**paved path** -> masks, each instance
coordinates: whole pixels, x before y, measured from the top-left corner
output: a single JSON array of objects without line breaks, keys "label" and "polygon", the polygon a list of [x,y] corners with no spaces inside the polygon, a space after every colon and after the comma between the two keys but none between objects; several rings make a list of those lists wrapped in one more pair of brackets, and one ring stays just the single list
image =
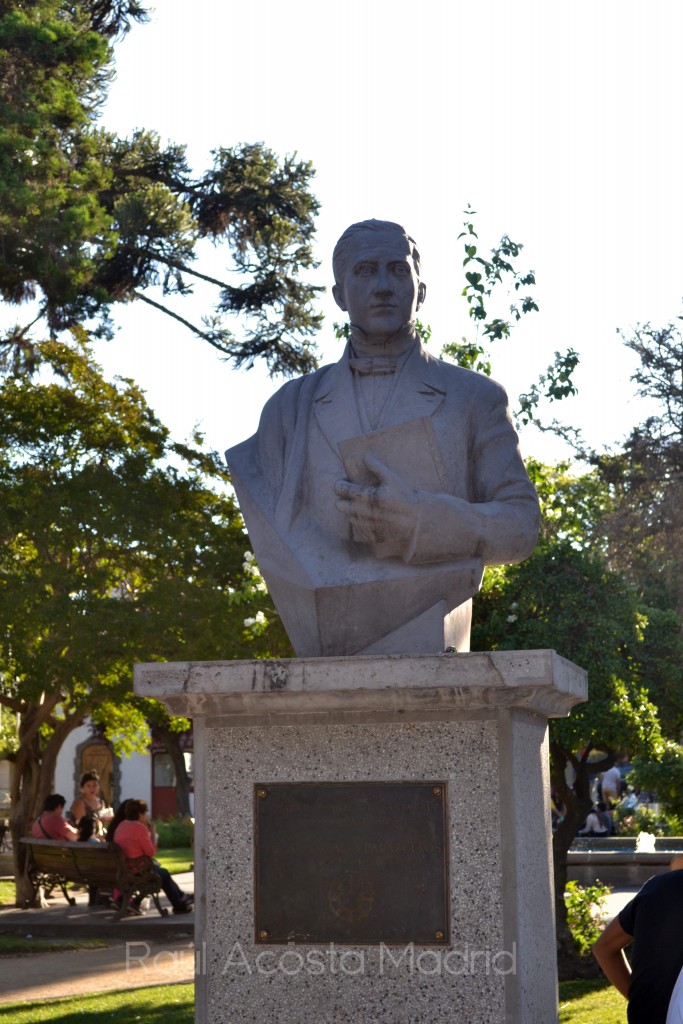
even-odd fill
[{"label": "paved path", "polygon": [[0,958],[0,1004],[22,1001],[35,1002],[41,1000],[117,990],[133,989],[155,985],[164,985],[194,981],[194,943],[185,939],[161,943],[151,940],[137,940],[106,948],[49,953],[40,953]]},{"label": "paved path", "polygon": [[[39,1000],[108,991],[194,981],[194,914],[161,918],[152,904],[143,917],[125,918],[119,922],[113,921],[113,912],[106,907],[89,908],[85,891],[75,892],[76,904],[68,907],[59,890],[55,890],[48,908],[23,911],[9,908],[0,911],[0,933],[39,938],[50,936],[69,938],[88,935],[98,937],[111,944],[104,948],[29,954],[13,957],[0,957],[0,1004],[18,1001],[35,1002]],[[193,891],[193,874],[186,873],[173,876],[184,891]],[[162,905],[168,906],[168,900],[162,895]]]},{"label": "paved path", "polygon": [[[194,946],[190,935],[179,937],[159,931],[155,934],[137,933],[131,930],[121,940],[108,948],[50,953],[0,958],[0,1004],[18,1001],[32,1002],[58,997],[194,981]],[[615,891],[608,898],[606,906],[608,917],[614,916],[633,896],[637,889]],[[174,918],[159,919],[155,912],[148,912],[148,917],[153,920],[170,924]],[[64,907],[60,915],[65,919],[71,909]],[[146,919],[134,918],[129,923],[133,925]],[[110,925],[108,939],[112,938]],[[36,936],[42,929],[36,928]]]}]

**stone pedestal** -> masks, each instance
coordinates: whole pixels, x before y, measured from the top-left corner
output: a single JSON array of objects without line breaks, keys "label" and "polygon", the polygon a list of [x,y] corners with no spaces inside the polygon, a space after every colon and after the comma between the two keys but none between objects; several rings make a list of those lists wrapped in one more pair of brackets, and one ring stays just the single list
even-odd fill
[{"label": "stone pedestal", "polygon": [[[558,1018],[550,829],[547,718],[565,715],[587,696],[586,673],[551,651],[462,654],[373,656],[265,661],[138,665],[135,677],[136,693],[163,701],[172,713],[193,718],[195,753],[196,1020],[202,1024],[549,1024]],[[270,944],[255,932],[254,899],[255,785],[266,783],[421,781],[442,780],[446,783],[450,936],[447,945],[334,945]]]}]

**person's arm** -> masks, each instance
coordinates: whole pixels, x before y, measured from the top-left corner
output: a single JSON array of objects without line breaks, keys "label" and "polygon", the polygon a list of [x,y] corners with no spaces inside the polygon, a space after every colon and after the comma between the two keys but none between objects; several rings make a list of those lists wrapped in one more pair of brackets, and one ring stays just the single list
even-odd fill
[{"label": "person's arm", "polygon": [[631,970],[624,954],[624,948],[631,942],[633,937],[622,928],[618,918],[614,918],[603,932],[593,947],[592,952],[609,981],[628,1000],[631,978]]},{"label": "person's arm", "polygon": [[78,841],[80,836],[78,829],[74,828],[70,823],[64,820],[62,828],[62,838],[71,841]]},{"label": "person's arm", "polygon": [[140,830],[140,842],[144,853],[152,858],[156,853],[156,842],[153,840],[150,828],[150,820],[147,814],[143,818],[139,819],[139,823],[144,827],[144,834]]},{"label": "person's arm", "polygon": [[70,814],[74,822],[79,822],[86,812],[85,802],[82,797],[78,796],[74,801],[71,807]]}]

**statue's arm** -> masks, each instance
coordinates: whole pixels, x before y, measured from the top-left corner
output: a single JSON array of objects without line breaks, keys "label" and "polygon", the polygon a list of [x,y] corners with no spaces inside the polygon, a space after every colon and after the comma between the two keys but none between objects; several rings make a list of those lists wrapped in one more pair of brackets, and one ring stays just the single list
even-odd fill
[{"label": "statue's arm", "polygon": [[378,481],[373,487],[363,486],[347,481],[339,481],[336,487],[338,508],[346,514],[353,526],[356,538],[372,545],[378,557],[399,554],[405,562],[415,565],[435,563],[479,557],[486,565],[520,561],[532,552],[537,538],[539,518],[537,497],[526,473],[517,445],[517,438],[508,415],[505,393],[491,384],[473,401],[469,424],[462,423],[462,427],[469,430],[468,466],[460,469],[467,477],[468,499],[451,494],[417,489],[373,455],[366,456],[366,464]]},{"label": "statue's arm", "polygon": [[477,555],[486,565],[519,562],[530,555],[536,543],[539,525],[539,508],[536,493],[528,477],[518,448],[517,437],[509,417],[505,393],[500,390],[472,415],[473,437],[470,453],[470,489],[472,501],[446,494],[421,492],[417,503],[418,513],[411,544],[404,554],[404,560],[412,564],[424,564]]}]

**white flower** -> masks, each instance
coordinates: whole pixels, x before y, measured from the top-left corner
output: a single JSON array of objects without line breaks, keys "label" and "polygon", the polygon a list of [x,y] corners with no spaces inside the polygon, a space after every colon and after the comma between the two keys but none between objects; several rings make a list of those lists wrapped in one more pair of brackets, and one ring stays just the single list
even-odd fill
[{"label": "white flower", "polygon": [[244,624],[245,628],[250,628],[255,626],[262,627],[267,625],[267,620],[263,611],[258,611],[254,617],[249,617],[244,620]]},{"label": "white flower", "polygon": [[513,623],[517,621],[517,615],[513,614],[509,614],[511,615],[508,615],[506,621],[510,623]]}]

